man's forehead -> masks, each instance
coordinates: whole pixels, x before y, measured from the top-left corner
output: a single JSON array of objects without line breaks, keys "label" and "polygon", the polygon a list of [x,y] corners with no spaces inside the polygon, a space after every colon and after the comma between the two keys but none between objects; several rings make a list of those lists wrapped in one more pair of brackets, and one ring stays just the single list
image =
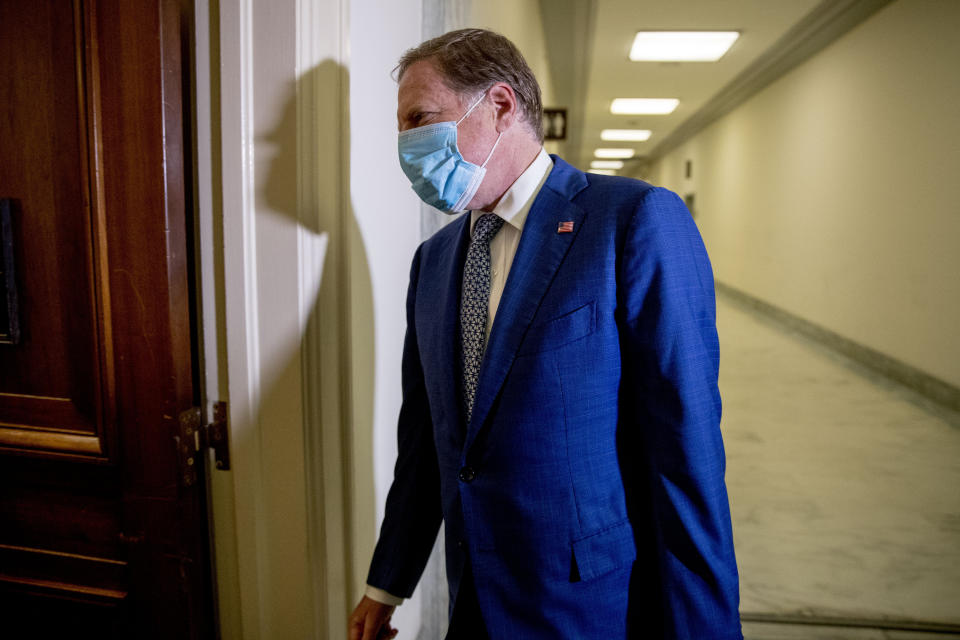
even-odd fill
[{"label": "man's forehead", "polygon": [[457,95],[443,82],[442,77],[431,62],[424,60],[412,64],[405,72],[398,83],[398,106],[401,110],[421,106],[441,106],[458,101]]}]

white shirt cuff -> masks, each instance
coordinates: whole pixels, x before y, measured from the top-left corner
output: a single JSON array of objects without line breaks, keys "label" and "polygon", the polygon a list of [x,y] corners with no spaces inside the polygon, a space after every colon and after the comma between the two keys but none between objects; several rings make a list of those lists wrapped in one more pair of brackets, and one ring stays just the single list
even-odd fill
[{"label": "white shirt cuff", "polygon": [[368,584],[365,590],[365,595],[369,598],[380,603],[392,606],[398,606],[403,602],[403,598],[395,596],[381,589],[372,586]]}]

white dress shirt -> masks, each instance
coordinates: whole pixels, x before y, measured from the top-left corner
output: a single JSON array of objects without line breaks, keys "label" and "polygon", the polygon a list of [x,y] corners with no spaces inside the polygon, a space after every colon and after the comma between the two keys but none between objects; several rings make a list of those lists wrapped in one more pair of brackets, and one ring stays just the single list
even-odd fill
[{"label": "white dress shirt", "polygon": [[[524,224],[532,204],[546,180],[553,166],[553,161],[542,147],[536,158],[505,193],[492,212],[504,220],[505,224],[490,242],[491,266],[491,276],[487,323],[484,338],[488,339],[513,260],[517,249]],[[471,210],[471,234],[477,220],[487,212]]]},{"label": "white dress shirt", "polygon": [[[539,154],[502,196],[492,213],[502,218],[505,222],[500,230],[490,242],[491,264],[491,282],[485,338],[489,339],[490,332],[516,251],[525,222],[530,209],[552,168],[554,163],[545,150],[541,148]],[[394,606],[399,605],[403,599],[378,588],[366,585],[365,595],[375,601]],[[476,221],[487,212],[479,211],[471,211],[470,229],[472,233]]]}]

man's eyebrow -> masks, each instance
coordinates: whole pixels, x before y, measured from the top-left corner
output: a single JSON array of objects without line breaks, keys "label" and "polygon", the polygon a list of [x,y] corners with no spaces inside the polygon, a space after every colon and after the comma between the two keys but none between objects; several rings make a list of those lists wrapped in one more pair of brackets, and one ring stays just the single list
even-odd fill
[{"label": "man's eyebrow", "polygon": [[425,113],[438,111],[440,110],[440,106],[436,104],[426,103],[415,103],[406,108],[406,113],[410,113],[417,112]]}]

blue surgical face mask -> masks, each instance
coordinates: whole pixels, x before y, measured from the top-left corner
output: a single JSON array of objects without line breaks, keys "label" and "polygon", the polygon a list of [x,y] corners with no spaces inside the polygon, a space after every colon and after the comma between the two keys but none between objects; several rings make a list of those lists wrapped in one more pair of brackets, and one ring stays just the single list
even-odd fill
[{"label": "blue surgical face mask", "polygon": [[412,188],[424,202],[442,211],[452,214],[464,211],[476,193],[485,175],[485,167],[500,140],[502,131],[483,164],[479,166],[465,160],[457,147],[457,126],[484,100],[485,92],[459,120],[435,123],[400,132],[398,138],[398,150],[401,167],[411,183]]}]

